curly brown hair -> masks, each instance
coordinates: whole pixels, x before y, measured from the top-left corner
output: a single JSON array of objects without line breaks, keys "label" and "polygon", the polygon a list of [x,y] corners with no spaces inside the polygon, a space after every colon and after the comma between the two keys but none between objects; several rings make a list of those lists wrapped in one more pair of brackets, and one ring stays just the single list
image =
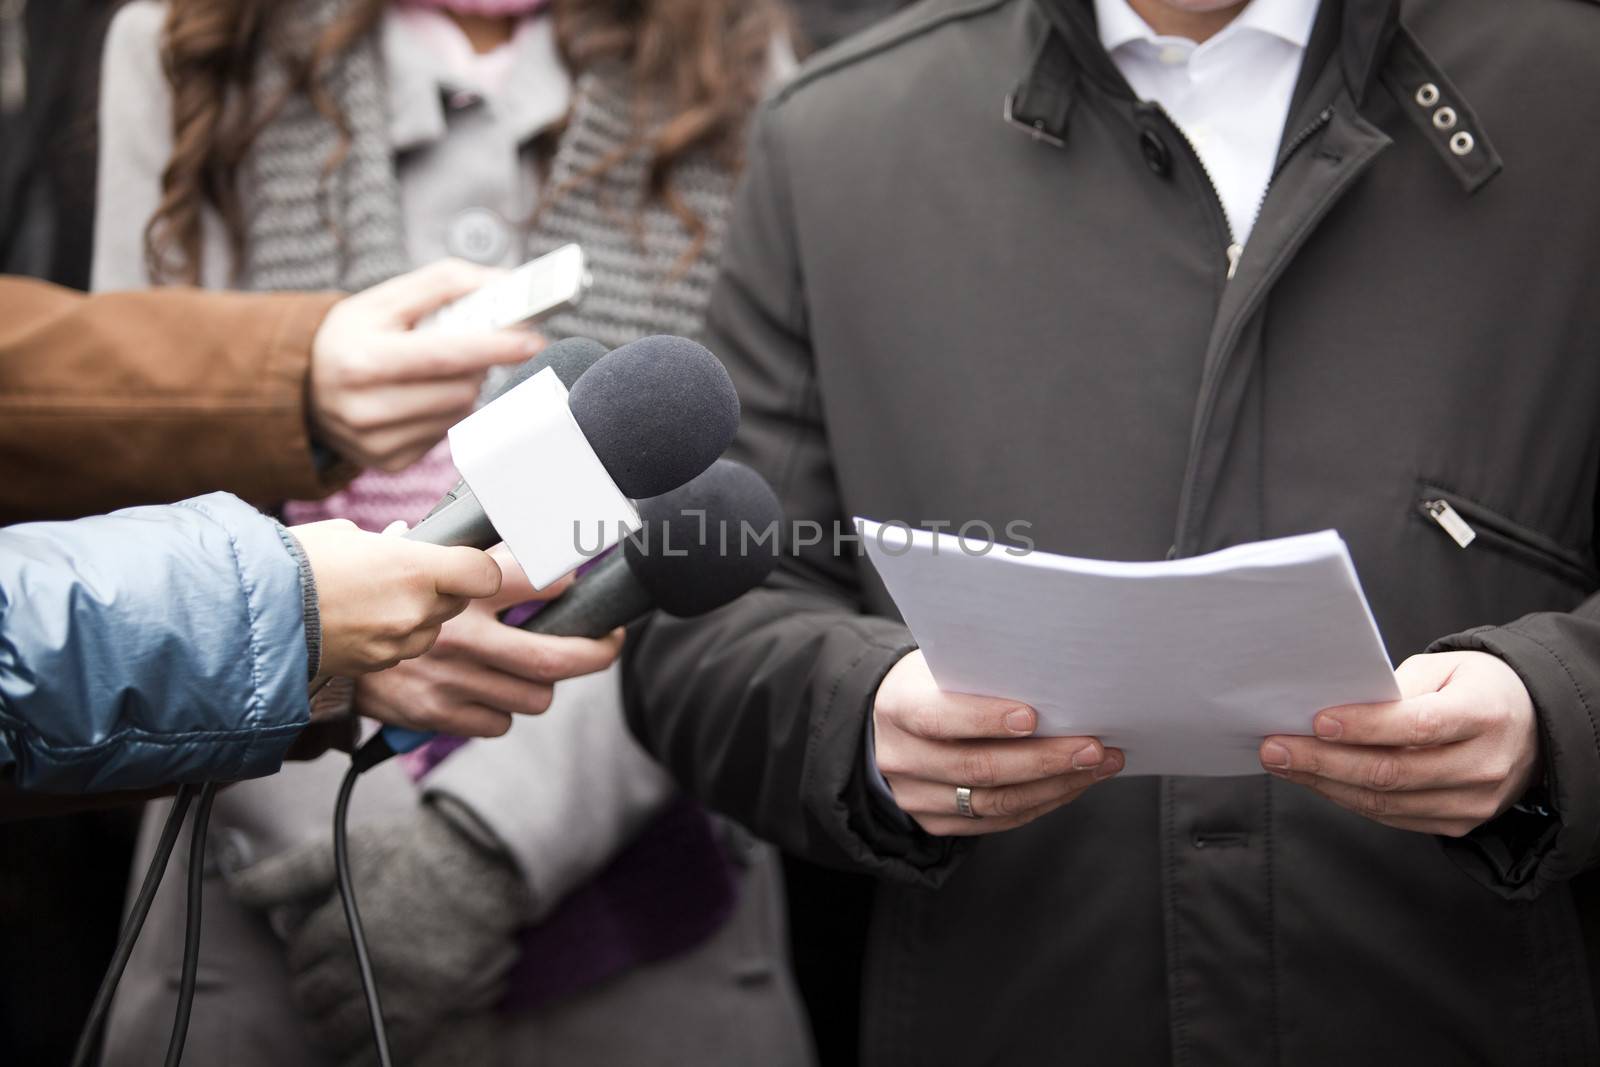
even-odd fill
[{"label": "curly brown hair", "polygon": [[[203,210],[209,205],[220,215],[235,263],[242,259],[246,221],[238,190],[239,173],[258,135],[292,94],[302,94],[340,131],[340,146],[323,168],[327,176],[338,170],[348,147],[350,130],[325,84],[329,66],[375,28],[390,0],[350,0],[349,8],[310,41],[285,16],[294,6],[279,0],[169,0],[160,54],[172,92],[173,149],[161,178],[162,198],[145,231],[145,253],[152,278],[194,284],[199,278]],[[552,0],[550,12],[562,61],[574,77],[601,66],[617,64],[628,70],[634,105],[632,137],[577,180],[552,191],[547,201],[596,180],[641,147],[649,154],[645,203],[658,202],[672,211],[694,238],[691,257],[698,255],[706,236],[704,223],[672,189],[673,169],[693,152],[705,152],[732,170],[742,166],[745,128],[771,74],[772,46],[790,27],[778,0]],[[285,86],[274,100],[257,99],[257,71],[269,54],[286,72]],[[564,129],[564,120],[540,139],[551,145]]]}]

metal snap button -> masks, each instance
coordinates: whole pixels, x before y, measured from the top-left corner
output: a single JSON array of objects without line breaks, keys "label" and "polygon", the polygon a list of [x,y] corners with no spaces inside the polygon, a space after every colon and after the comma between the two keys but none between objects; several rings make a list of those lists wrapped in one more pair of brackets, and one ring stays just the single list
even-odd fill
[{"label": "metal snap button", "polygon": [[472,207],[460,211],[450,222],[445,235],[445,245],[449,254],[481,264],[492,265],[500,262],[510,249],[511,235],[509,228],[497,213],[481,207]]},{"label": "metal snap button", "polygon": [[1440,91],[1434,83],[1425,83],[1417,89],[1415,97],[1417,104],[1423,107],[1432,107],[1440,100]]},{"label": "metal snap button", "polygon": [[1449,106],[1441,106],[1433,113],[1433,123],[1436,128],[1442,131],[1454,128],[1458,120],[1457,112]]},{"label": "metal snap button", "polygon": [[1472,152],[1475,146],[1475,138],[1468,132],[1462,131],[1455,134],[1450,141],[1450,149],[1456,156],[1465,156]]},{"label": "metal snap button", "polygon": [[1150,170],[1158,176],[1165,177],[1170,173],[1171,165],[1170,153],[1161,139],[1153,130],[1145,129],[1140,136],[1141,151]]}]

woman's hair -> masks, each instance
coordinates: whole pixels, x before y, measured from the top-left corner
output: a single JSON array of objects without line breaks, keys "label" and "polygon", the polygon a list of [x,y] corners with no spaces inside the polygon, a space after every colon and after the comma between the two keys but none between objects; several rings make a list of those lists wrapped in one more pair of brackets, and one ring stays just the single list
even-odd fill
[{"label": "woman's hair", "polygon": [[[351,0],[348,9],[313,40],[297,39],[285,16],[296,7],[281,0],[169,0],[160,58],[172,90],[173,149],[161,180],[162,198],[145,231],[146,258],[152,278],[194,283],[199,277],[203,209],[207,204],[220,214],[235,263],[242,260],[246,224],[237,179],[257,136],[292,94],[303,94],[340,132],[340,147],[325,164],[324,175],[336,172],[348,148],[350,130],[326,84],[330,65],[376,27],[389,0]],[[644,202],[667,206],[694,237],[691,260],[705,244],[705,224],[673,189],[673,170],[693,153],[704,152],[731,170],[741,166],[746,126],[772,72],[772,45],[789,27],[776,0],[552,0],[550,12],[561,57],[574,77],[597,67],[615,67],[629,74],[633,117],[632,138],[587,172],[549,193],[546,202],[595,181],[642,147],[649,158]],[[275,99],[257,99],[256,83],[261,61],[271,54],[288,76]],[[564,122],[540,138],[548,145],[561,132]]]}]

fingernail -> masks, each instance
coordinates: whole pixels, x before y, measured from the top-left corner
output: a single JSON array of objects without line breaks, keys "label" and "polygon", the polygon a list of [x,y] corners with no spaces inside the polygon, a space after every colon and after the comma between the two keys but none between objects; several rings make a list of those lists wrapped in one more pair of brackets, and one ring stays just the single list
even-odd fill
[{"label": "fingernail", "polygon": [[1033,732],[1035,719],[1030,709],[1018,707],[1007,713],[1003,720],[1007,729],[1016,734],[1027,735]]},{"label": "fingernail", "polygon": [[1342,734],[1342,723],[1337,719],[1327,715],[1318,715],[1314,721],[1314,731],[1317,737],[1330,740],[1338,739]]},{"label": "fingernail", "polygon": [[530,356],[536,355],[543,351],[546,344],[545,340],[541,337],[536,335],[525,338],[522,344],[522,348],[523,352]]},{"label": "fingernail", "polygon": [[1090,745],[1074,753],[1072,760],[1073,769],[1082,770],[1101,766],[1105,760],[1105,751],[1097,745]]},{"label": "fingernail", "polygon": [[1284,746],[1275,742],[1267,742],[1262,747],[1260,755],[1263,765],[1270,768],[1281,769],[1288,769],[1291,762],[1291,756],[1289,750]]},{"label": "fingernail", "polygon": [[1110,754],[1094,773],[1093,778],[1097,781],[1106,779],[1120,772],[1123,768],[1123,758],[1115,754]]}]

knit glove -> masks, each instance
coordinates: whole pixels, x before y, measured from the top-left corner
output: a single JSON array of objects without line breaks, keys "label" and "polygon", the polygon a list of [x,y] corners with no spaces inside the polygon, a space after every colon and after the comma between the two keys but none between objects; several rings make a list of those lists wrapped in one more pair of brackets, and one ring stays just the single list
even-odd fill
[{"label": "knit glove", "polygon": [[[503,994],[506,975],[518,955],[513,936],[528,909],[527,889],[512,862],[432,805],[424,805],[402,822],[358,825],[349,834],[351,870],[368,947],[381,996],[391,1049],[399,1061],[412,1062],[425,1047],[433,1060],[449,1042],[440,1031],[443,1021],[485,1015]],[[336,883],[331,842],[308,845],[262,862],[228,879],[233,894],[242,904],[263,911],[285,942],[293,999],[306,1019],[313,1039],[346,1066],[375,1062],[369,1020]]]},{"label": "knit glove", "polygon": [[467,1017],[453,1016],[442,1021],[427,1044],[414,1060],[405,1061],[405,1067],[504,1067],[509,1058],[503,1024],[498,1014],[488,1011]]}]

